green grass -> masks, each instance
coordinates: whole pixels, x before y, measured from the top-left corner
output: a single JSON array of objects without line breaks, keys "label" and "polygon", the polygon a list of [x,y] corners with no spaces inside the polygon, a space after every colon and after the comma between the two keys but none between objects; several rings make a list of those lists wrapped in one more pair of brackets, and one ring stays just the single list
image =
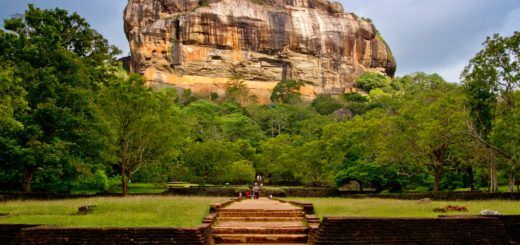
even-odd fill
[{"label": "green grass", "polygon": [[[441,214],[451,215],[464,214],[464,215],[477,214],[482,210],[487,209],[496,210],[503,214],[520,214],[520,201],[493,200],[477,201],[433,201],[427,204],[418,204],[417,201],[411,200],[382,199],[374,198],[359,199],[339,198],[287,198],[290,200],[306,202],[310,202],[314,204],[316,213],[319,217],[332,216],[370,217],[436,217]],[[434,208],[447,206],[448,205],[459,205],[466,206],[470,212],[456,212],[438,213],[432,212]]]},{"label": "green grass", "polygon": [[[210,197],[191,197],[169,196],[160,197],[150,196],[134,196],[130,197],[116,197],[73,199],[50,201],[10,201],[0,203],[0,213],[8,213],[9,215],[0,217],[0,223],[21,224],[43,224],[73,227],[195,227],[201,224],[203,217],[208,213],[209,204],[227,200],[226,198]],[[93,213],[85,215],[76,215],[78,207],[85,205],[97,205]]]}]

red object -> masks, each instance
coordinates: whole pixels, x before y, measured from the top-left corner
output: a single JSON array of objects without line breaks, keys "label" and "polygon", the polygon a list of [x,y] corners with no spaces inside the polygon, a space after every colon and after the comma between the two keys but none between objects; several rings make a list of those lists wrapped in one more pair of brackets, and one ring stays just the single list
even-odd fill
[{"label": "red object", "polygon": [[247,198],[251,197],[250,196],[250,192],[249,191],[245,191],[247,192],[245,193]]}]

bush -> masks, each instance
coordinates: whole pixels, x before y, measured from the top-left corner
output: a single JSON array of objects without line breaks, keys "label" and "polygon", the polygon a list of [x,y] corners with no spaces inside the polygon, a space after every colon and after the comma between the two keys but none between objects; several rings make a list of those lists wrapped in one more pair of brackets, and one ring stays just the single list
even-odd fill
[{"label": "bush", "polygon": [[99,191],[103,192],[108,190],[109,188],[109,179],[105,171],[101,170],[96,170],[93,174],[87,175],[82,175],[74,185],[74,189],[76,189],[82,191]]},{"label": "bush", "polygon": [[319,95],[316,99],[312,101],[311,105],[319,114],[324,115],[329,115],[334,112],[341,108],[342,108],[342,104],[337,100],[330,95]]},{"label": "bush", "polygon": [[364,96],[356,92],[352,92],[354,93],[347,93],[343,94],[343,97],[346,101],[351,102],[357,102],[361,103],[368,102],[368,99]]},{"label": "bush", "polygon": [[284,80],[286,79],[279,81],[275,87],[272,92],[271,99],[273,102],[290,103],[295,103],[300,102],[300,95],[301,95],[299,91],[300,89],[304,84],[303,82],[294,80]]},{"label": "bush", "polygon": [[232,163],[229,168],[227,172],[225,178],[227,183],[228,182],[234,184],[248,184],[252,182],[254,180],[255,176],[255,170],[252,163],[250,161],[246,160],[240,160]]},{"label": "bush", "polygon": [[387,77],[381,74],[377,73],[370,72],[366,72],[357,78],[355,86],[360,89],[361,89],[368,93],[373,89],[389,87],[391,82],[391,80]]}]

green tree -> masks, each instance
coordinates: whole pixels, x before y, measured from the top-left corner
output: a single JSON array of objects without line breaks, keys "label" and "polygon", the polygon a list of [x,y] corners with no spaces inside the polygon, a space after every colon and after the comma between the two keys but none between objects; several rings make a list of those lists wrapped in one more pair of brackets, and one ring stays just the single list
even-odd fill
[{"label": "green tree", "polygon": [[255,178],[255,170],[251,161],[247,160],[240,160],[238,161],[232,162],[226,172],[224,173],[225,177],[224,177],[226,182],[228,183],[239,184],[250,184]]},{"label": "green tree", "polygon": [[249,141],[250,143],[255,144],[260,141],[265,137],[261,129],[257,123],[253,120],[245,115],[236,113],[232,113],[218,117],[217,119],[221,128],[222,132],[228,140],[232,141],[236,141],[240,139]]},{"label": "green tree", "polygon": [[277,83],[272,92],[271,101],[278,103],[288,103],[286,104],[297,103],[301,101],[300,95],[301,97],[300,89],[304,84],[303,82],[295,80],[286,80],[284,79]]},{"label": "green tree", "polygon": [[12,166],[11,171],[19,171],[23,177],[22,188],[25,192],[31,191],[34,178],[42,188],[50,183],[54,184],[54,190],[65,191],[70,189],[72,181],[79,175],[78,169],[86,168],[96,163],[107,162],[102,130],[92,99],[98,87],[110,76],[118,49],[109,45],[107,41],[87,24],[85,20],[76,14],[69,15],[66,11],[58,9],[52,10],[42,10],[30,5],[22,18],[13,18],[5,20],[4,27],[6,31],[0,31],[1,67],[6,69],[1,75],[11,82],[2,84],[3,93],[10,93],[5,97],[7,110],[2,109],[3,113],[12,114],[14,109],[14,121],[19,127],[15,130],[3,134],[2,147],[7,150],[2,153]]},{"label": "green tree", "polygon": [[368,93],[372,90],[374,89],[381,88],[388,88],[391,82],[391,79],[379,73],[369,72],[365,72],[360,76],[356,79],[355,84],[356,87]]},{"label": "green tree", "polygon": [[520,92],[516,91],[511,95],[514,105],[512,110],[497,117],[494,123],[493,129],[490,133],[489,138],[493,145],[500,146],[500,149],[508,154],[510,154],[511,158],[507,159],[511,168],[508,174],[508,187],[510,192],[514,192],[514,187],[518,173],[518,162],[520,158]]},{"label": "green tree", "polygon": [[105,119],[109,124],[112,134],[111,144],[117,157],[116,161],[121,175],[122,191],[126,196],[128,189],[128,181],[144,164],[156,162],[172,161],[179,153],[174,149],[176,140],[175,120],[176,110],[172,97],[167,93],[158,93],[145,86],[141,76],[133,75],[126,79],[117,79],[110,83],[101,92],[100,105]]},{"label": "green tree", "polygon": [[21,79],[14,76],[12,68],[8,68],[0,67],[0,126],[5,129],[21,129],[24,125],[20,122],[16,118],[14,113],[24,111],[27,107],[27,103],[25,99],[26,94],[27,94],[21,83]]},{"label": "green tree", "polygon": [[[472,136],[496,154],[508,160],[511,164],[512,177],[514,176],[515,166],[517,161],[513,153],[492,142],[489,137],[490,134],[493,130],[495,118],[511,113],[515,110],[514,95],[514,91],[518,89],[520,81],[519,70],[520,36],[520,32],[516,32],[510,37],[503,37],[497,34],[492,37],[488,37],[484,44],[484,49],[479,52],[468,64],[461,76],[465,86],[468,99],[466,103],[469,109],[473,127],[474,128]],[[495,160],[491,160],[490,169],[491,184],[490,188],[492,192],[496,191],[498,186],[497,177],[497,168]]]},{"label": "green tree", "polygon": [[228,179],[226,174],[231,164],[237,161],[244,160],[237,149],[235,144],[225,141],[208,140],[204,142],[190,142],[185,148],[181,160],[183,165],[187,167],[192,175],[191,180],[201,184],[209,184],[207,183],[216,184],[223,183]]},{"label": "green tree", "polygon": [[250,95],[248,86],[243,79],[243,73],[239,70],[237,66],[232,66],[229,70],[231,76],[226,84],[226,91],[225,93],[226,99],[232,102],[237,103],[241,105],[246,105],[256,102],[255,96]]},{"label": "green tree", "polygon": [[344,106],[337,100],[330,95],[319,95],[312,101],[311,105],[316,111],[322,115],[329,115],[341,108]]},{"label": "green tree", "polygon": [[268,178],[269,183],[274,184],[295,184],[300,183],[302,172],[302,165],[295,153],[295,145],[299,139],[299,137],[282,134],[272,138],[270,138],[262,142],[259,148],[259,154],[257,158],[256,170]]},{"label": "green tree", "polygon": [[433,192],[439,191],[443,169],[449,164],[456,162],[452,153],[464,149],[464,140],[467,129],[466,122],[466,114],[463,107],[464,97],[457,86],[446,83],[437,83],[434,74],[433,79],[426,79],[420,82],[421,89],[415,90],[416,86],[410,88],[403,96],[403,102],[399,109],[391,115],[389,123],[385,129],[388,140],[382,142],[384,148],[381,152],[382,157],[387,157],[386,162],[401,162],[428,167],[434,177]]}]

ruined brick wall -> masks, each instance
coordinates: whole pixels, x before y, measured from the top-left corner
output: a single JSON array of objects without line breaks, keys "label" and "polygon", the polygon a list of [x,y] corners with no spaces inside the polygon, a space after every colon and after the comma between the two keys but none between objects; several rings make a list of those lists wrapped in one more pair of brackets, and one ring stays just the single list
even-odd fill
[{"label": "ruined brick wall", "polygon": [[39,226],[33,227],[26,225],[0,225],[0,244],[90,244],[94,245],[105,244],[172,244],[203,245],[210,244],[210,236],[211,230],[208,225],[203,225],[197,228],[75,228],[53,227]]},{"label": "ruined brick wall", "polygon": [[500,220],[504,225],[507,233],[508,233],[510,238],[518,244],[520,244],[520,215],[509,215],[505,216],[493,216],[496,218],[500,219]]},{"label": "ruined brick wall", "polygon": [[17,224],[3,224],[1,225],[0,226],[0,244],[8,245],[21,243],[20,242],[18,238],[18,235],[21,231],[23,229],[33,227],[36,225],[27,225],[21,224],[23,225]]},{"label": "ruined brick wall", "polygon": [[[509,244],[514,243],[516,238],[512,236],[517,234],[509,234],[504,224],[500,218],[492,217],[476,217],[469,217],[430,218],[426,219],[420,218],[324,218],[314,239],[314,244]],[[504,219],[513,224],[518,224],[519,220],[519,216]],[[518,229],[517,226],[511,226],[511,229]]]}]

